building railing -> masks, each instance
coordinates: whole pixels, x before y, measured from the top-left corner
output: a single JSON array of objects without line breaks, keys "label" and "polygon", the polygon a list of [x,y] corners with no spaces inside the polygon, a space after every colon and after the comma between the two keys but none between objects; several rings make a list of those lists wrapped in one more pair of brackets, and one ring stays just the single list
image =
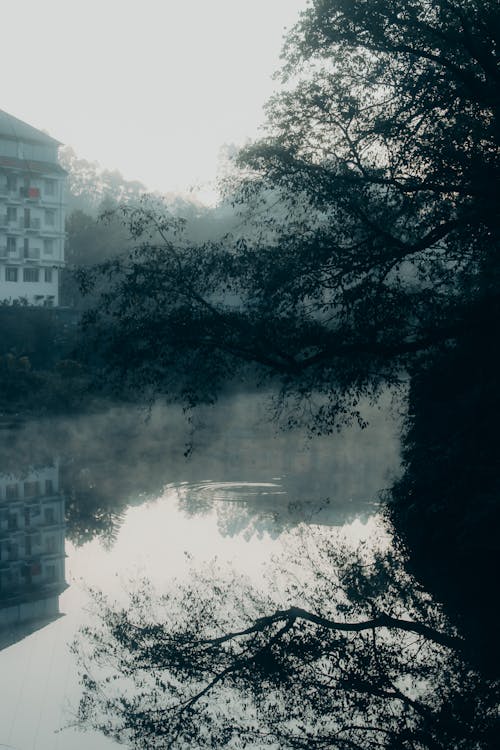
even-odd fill
[{"label": "building railing", "polygon": [[30,200],[39,200],[40,196],[40,189],[35,187],[19,187],[19,193],[20,197],[23,197]]},{"label": "building railing", "polygon": [[28,248],[30,249],[24,251],[24,259],[30,261],[39,261],[41,257],[41,249],[39,248]]},{"label": "building railing", "polygon": [[16,219],[18,218],[9,217],[8,214],[0,215],[0,226],[8,228],[9,231],[16,232],[20,229],[22,229],[22,220]]},{"label": "building railing", "polygon": [[39,230],[41,226],[41,222],[40,218],[31,218],[27,220],[23,218],[19,220],[19,227],[23,229],[30,230]]},{"label": "building railing", "polygon": [[10,227],[8,228],[16,229],[19,224],[18,219],[16,218],[11,217],[10,218],[8,214],[4,214],[0,215],[0,226]]}]

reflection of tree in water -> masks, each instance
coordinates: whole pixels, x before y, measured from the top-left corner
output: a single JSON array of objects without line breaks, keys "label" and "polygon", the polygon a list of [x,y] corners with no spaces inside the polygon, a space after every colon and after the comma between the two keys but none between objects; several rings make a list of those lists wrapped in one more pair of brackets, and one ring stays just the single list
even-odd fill
[{"label": "reflection of tree in water", "polygon": [[[146,421],[144,412],[134,409],[118,408],[74,418],[25,423],[16,430],[0,432],[1,470],[19,473],[20,460],[31,466],[46,465],[56,456],[60,457],[62,489],[66,497],[66,520],[67,538],[78,546],[96,537],[111,545],[116,537],[129,507],[162,495],[164,491],[180,487],[178,496],[181,510],[190,515],[216,512],[221,533],[232,535],[243,532],[249,536],[266,532],[276,534],[304,520],[315,520],[318,507],[317,502],[303,503],[304,498],[332,498],[336,524],[365,509],[365,498],[373,498],[386,481],[387,468],[397,466],[397,444],[394,421],[373,409],[373,428],[349,431],[336,439],[329,437],[307,442],[300,433],[276,433],[273,427],[263,422],[263,407],[259,397],[250,394],[222,400],[217,411],[207,413],[193,435],[196,443],[189,461],[183,455],[189,435],[183,415],[172,407],[157,407]],[[223,503],[215,503],[211,483],[206,483],[206,492],[191,490],[202,486],[208,476],[219,484],[236,482],[243,488],[250,482],[270,482],[277,476],[278,491],[286,494],[246,497],[228,496]],[[321,523],[331,523],[326,517],[317,520]],[[329,507],[322,499],[320,507]]]},{"label": "reflection of tree in water", "polygon": [[286,478],[280,483],[219,483],[207,482],[175,488],[179,509],[188,516],[208,515],[214,513],[217,519],[217,528],[222,537],[242,535],[247,541],[253,537],[261,538],[265,535],[275,538],[303,523],[332,526],[341,526],[357,519],[364,523],[378,509],[378,503],[341,496],[336,498],[327,497],[307,500],[296,499],[293,483],[287,483]]},{"label": "reflection of tree in water", "polygon": [[110,409],[103,413],[92,414],[70,419],[44,420],[23,423],[15,430],[0,432],[1,471],[19,473],[21,463],[34,467],[50,463],[56,455],[60,458],[61,476],[61,489],[66,497],[66,533],[69,540],[78,545],[99,537],[105,544],[112,544],[118,533],[128,508],[133,504],[144,502],[145,498],[157,495],[168,478],[170,465],[181,457],[183,444],[173,427],[178,428],[179,420],[174,412],[167,423],[164,413],[147,423],[142,412],[136,409]]},{"label": "reflection of tree in water", "polygon": [[138,583],[126,607],[120,607],[94,591],[98,622],[83,631],[74,646],[81,660],[83,692],[78,714],[80,726],[96,728],[134,748],[251,747],[421,750],[494,748],[499,684],[483,678],[468,662],[467,646],[432,600],[404,570],[403,561],[387,545],[372,549],[363,544],[354,550],[316,534],[295,547],[296,553],[274,572],[269,591],[265,595],[240,576],[222,578],[220,569],[210,567],[162,597],[154,593],[146,580]]}]

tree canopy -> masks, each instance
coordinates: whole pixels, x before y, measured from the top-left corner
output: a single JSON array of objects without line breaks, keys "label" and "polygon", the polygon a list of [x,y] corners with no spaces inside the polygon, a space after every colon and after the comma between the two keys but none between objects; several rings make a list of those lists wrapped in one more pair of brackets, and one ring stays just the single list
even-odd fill
[{"label": "tree canopy", "polygon": [[492,304],[498,295],[498,187],[499,183],[498,4],[487,0],[313,0],[287,38],[283,52],[282,87],[269,104],[267,137],[239,153],[240,171],[228,190],[255,221],[221,242],[182,242],[171,233],[172,222],[161,210],[129,209],[126,216],[138,245],[135,253],[105,268],[116,284],[91,322],[99,321],[99,337],[107,349],[108,363],[130,383],[194,400],[213,397],[220,384],[256,367],[261,374],[280,377],[292,424],[303,416],[304,399],[321,394],[307,416],[314,429],[332,430],[336,422],[354,415],[359,397],[388,383],[400,383],[402,370],[440,347],[452,345],[463,330],[477,325],[476,309]]}]

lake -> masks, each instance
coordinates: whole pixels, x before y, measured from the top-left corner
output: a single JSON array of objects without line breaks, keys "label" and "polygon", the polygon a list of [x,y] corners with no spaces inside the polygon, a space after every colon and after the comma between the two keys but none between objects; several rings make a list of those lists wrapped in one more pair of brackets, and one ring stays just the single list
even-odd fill
[{"label": "lake", "polygon": [[0,692],[0,746],[22,750],[104,750],[117,744],[101,735],[81,733],[74,726],[80,690],[74,657],[68,647],[83,624],[93,621],[88,588],[98,588],[119,600],[137,577],[149,578],[160,592],[175,580],[187,580],[193,565],[204,565],[215,557],[220,565],[230,564],[259,586],[264,570],[272,566],[274,557],[295,543],[298,530],[306,526],[319,528],[326,537],[345,536],[354,540],[369,538],[377,527],[378,496],[399,470],[398,419],[386,406],[366,408],[370,424],[365,430],[353,425],[341,434],[310,439],[300,431],[278,432],[266,420],[266,411],[256,396],[225,399],[219,407],[202,411],[190,424],[174,408],[158,407],[151,414],[117,407],[100,414],[53,420],[38,420],[4,428],[0,434]]}]

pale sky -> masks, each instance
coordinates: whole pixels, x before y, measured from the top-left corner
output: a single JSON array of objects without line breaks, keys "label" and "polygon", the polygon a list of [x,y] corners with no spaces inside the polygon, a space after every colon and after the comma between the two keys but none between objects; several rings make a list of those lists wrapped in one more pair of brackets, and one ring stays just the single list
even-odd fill
[{"label": "pale sky", "polygon": [[242,143],[256,135],[263,121],[262,106],[277,85],[270,78],[278,66],[284,30],[292,26],[308,0],[42,0],[26,0],[14,3],[2,2],[2,39],[0,61],[3,72],[0,108],[50,133],[53,137],[74,148],[79,157],[99,162],[106,169],[119,169],[127,179],[138,179],[154,191],[185,191],[194,185],[203,185],[215,178],[220,147],[225,143]]}]

